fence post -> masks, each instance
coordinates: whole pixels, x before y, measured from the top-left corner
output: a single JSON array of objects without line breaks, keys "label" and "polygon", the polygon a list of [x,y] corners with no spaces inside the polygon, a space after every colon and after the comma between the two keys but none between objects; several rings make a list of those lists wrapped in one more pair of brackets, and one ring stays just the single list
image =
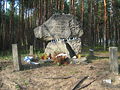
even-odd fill
[{"label": "fence post", "polygon": [[29,55],[33,55],[33,45],[30,45],[30,51]]},{"label": "fence post", "polygon": [[17,71],[21,70],[21,61],[18,55],[18,51],[17,44],[12,44],[12,50],[13,60],[14,70]]},{"label": "fence post", "polygon": [[110,66],[110,71],[113,73],[118,75],[119,74],[119,70],[118,59],[118,54],[117,56],[118,48],[116,47],[109,47],[109,52]]}]

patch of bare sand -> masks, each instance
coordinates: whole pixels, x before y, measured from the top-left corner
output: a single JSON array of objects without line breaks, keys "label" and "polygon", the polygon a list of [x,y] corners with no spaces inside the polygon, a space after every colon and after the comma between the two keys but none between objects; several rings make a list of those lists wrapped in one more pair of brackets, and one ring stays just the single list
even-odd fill
[{"label": "patch of bare sand", "polygon": [[[12,65],[8,65],[4,70],[1,70],[0,75],[0,88],[4,90],[4,89],[9,90],[71,90],[77,81],[85,76],[89,76],[89,78],[85,80],[81,86],[87,84],[96,78],[97,78],[96,81],[95,81],[87,87],[82,90],[119,90],[119,88],[113,88],[105,86],[101,84],[102,80],[109,76],[109,72],[108,71],[109,69],[108,60],[96,60],[91,63],[84,65],[75,65],[59,66],[55,65],[49,66],[44,66],[42,65],[41,67],[33,69],[30,69],[18,72],[13,72],[13,68]],[[44,78],[57,77],[64,77],[66,76],[72,76],[71,78],[65,79],[46,79]]]}]

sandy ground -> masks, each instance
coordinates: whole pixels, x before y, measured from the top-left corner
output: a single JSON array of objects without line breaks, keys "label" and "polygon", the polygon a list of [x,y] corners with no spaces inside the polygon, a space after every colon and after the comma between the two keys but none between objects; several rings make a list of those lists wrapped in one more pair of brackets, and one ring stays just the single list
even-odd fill
[{"label": "sandy ground", "polygon": [[[13,69],[13,67],[12,62],[6,61],[0,61],[0,90],[72,90],[76,83],[84,77],[86,76],[90,77],[85,80],[84,81],[80,86],[81,87],[91,82],[93,83],[82,89],[85,90],[120,90],[120,83],[119,83],[116,85],[112,85],[106,84],[102,82],[104,79],[108,79],[111,75],[109,71],[109,64],[108,59],[99,59],[97,60],[93,60],[92,63],[75,65],[76,64],[72,64],[64,66],[59,66],[51,64],[37,66],[31,66],[22,71],[16,72]],[[61,79],[57,77],[70,77],[66,79]],[[93,82],[91,81],[95,81]]]}]

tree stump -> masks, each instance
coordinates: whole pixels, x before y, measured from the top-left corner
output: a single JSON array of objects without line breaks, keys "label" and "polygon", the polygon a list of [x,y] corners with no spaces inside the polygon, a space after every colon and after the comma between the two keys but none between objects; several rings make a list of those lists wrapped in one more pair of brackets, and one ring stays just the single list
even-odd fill
[{"label": "tree stump", "polygon": [[16,71],[20,71],[21,69],[21,61],[18,55],[18,51],[17,44],[12,44],[12,50],[13,60],[14,70]]},{"label": "tree stump", "polygon": [[33,55],[33,45],[30,45],[30,51],[29,55]]},{"label": "tree stump", "polygon": [[117,53],[118,49],[117,47],[111,47],[109,48],[109,52],[110,66],[110,71],[113,73],[118,75],[119,73],[118,59]]}]

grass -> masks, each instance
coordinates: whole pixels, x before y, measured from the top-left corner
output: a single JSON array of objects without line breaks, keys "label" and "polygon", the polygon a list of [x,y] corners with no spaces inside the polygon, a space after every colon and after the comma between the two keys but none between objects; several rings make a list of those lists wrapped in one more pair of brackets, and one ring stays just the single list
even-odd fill
[{"label": "grass", "polygon": [[8,52],[1,52],[0,55],[0,60],[12,60],[12,53],[9,52],[11,51],[6,51]]},{"label": "grass", "polygon": [[0,56],[0,60],[12,60],[12,56]]},{"label": "grass", "polygon": [[[8,51],[3,52],[5,53],[1,52],[0,53],[0,60],[12,60],[12,51],[8,50]],[[108,53],[108,48],[107,51],[104,51],[102,46],[97,46],[92,48],[94,48],[94,53],[103,53],[101,54],[105,53]],[[90,47],[83,47],[83,51],[81,55],[81,57],[85,57],[89,55],[89,51]],[[43,54],[44,56],[43,50],[35,50],[34,53],[34,55],[40,58]],[[19,52],[22,58],[29,55],[29,50],[25,51],[27,50],[22,50]],[[119,50],[119,54],[120,56],[120,52]],[[120,48],[119,49],[120,51]],[[119,57],[119,59],[120,59],[120,58]]]},{"label": "grass", "polygon": [[[8,52],[0,52],[0,61],[5,60],[12,60],[12,52],[10,51],[6,51]],[[25,50],[19,52],[22,58],[29,55],[29,51],[23,51]],[[36,50],[34,53],[35,56],[40,57],[44,54],[42,53],[44,52]]]},{"label": "grass", "polygon": [[20,90],[20,86],[18,85],[14,86],[16,87],[16,90]]}]

